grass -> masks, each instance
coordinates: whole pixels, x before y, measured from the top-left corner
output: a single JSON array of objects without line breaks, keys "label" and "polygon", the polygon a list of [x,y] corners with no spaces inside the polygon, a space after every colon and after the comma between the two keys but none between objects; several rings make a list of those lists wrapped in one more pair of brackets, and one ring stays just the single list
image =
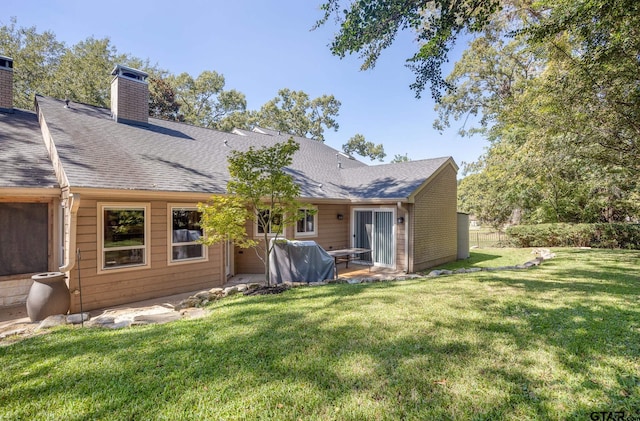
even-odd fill
[{"label": "grass", "polygon": [[460,268],[469,268],[478,267],[482,268],[491,267],[512,266],[522,264],[533,259],[537,256],[532,253],[534,249],[530,248],[484,248],[482,249],[475,249],[471,250],[469,258],[445,264],[425,271],[427,273],[435,269],[445,269],[454,270]]},{"label": "grass", "polygon": [[0,348],[0,419],[309,419],[313,420],[414,419],[589,419],[592,411],[625,411],[628,417],[640,408],[640,251],[557,250],[558,257],[537,268],[518,271],[486,272],[399,282],[298,288],[276,296],[234,297],[214,303],[209,318],[121,330],[66,328]]}]

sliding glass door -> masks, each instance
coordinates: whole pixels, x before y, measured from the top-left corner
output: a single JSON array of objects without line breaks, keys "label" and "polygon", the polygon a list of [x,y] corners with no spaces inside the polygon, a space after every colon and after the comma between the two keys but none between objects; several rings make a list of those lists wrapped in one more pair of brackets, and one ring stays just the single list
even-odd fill
[{"label": "sliding glass door", "polygon": [[363,255],[363,259],[377,266],[392,267],[395,265],[394,228],[394,209],[359,209],[354,210],[353,225],[353,247],[372,249],[370,253]]}]

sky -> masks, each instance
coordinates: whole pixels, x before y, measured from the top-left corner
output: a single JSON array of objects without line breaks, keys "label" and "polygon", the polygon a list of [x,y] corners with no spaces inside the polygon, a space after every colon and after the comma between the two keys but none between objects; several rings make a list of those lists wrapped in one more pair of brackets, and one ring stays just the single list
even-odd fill
[{"label": "sky", "polygon": [[[360,133],[369,141],[383,144],[387,155],[383,162],[388,162],[396,155],[407,155],[411,160],[450,156],[462,167],[462,162],[473,162],[481,155],[487,142],[480,138],[461,138],[456,131],[463,123],[454,121],[451,129],[441,133],[431,127],[437,115],[428,88],[419,100],[408,86],[416,79],[411,70],[405,67],[405,61],[419,49],[411,33],[402,33],[391,48],[383,52],[374,70],[360,71],[361,61],[357,55],[341,59],[331,54],[329,45],[338,28],[332,20],[319,29],[311,30],[322,14],[319,8],[322,0],[171,0],[103,1],[85,0],[2,0],[0,11],[0,25],[8,24],[12,16],[20,27],[35,26],[38,32],[52,31],[58,40],[70,46],[89,37],[101,39],[107,37],[120,53],[128,53],[176,74],[186,72],[195,77],[205,70],[213,70],[224,75],[226,82],[225,89],[236,89],[246,95],[248,109],[257,109],[276,96],[279,89],[303,90],[313,98],[332,93],[341,103],[338,131],[325,131],[325,143],[339,150],[353,135]],[[450,58],[453,63],[465,45],[459,45]],[[362,158],[364,162],[371,163],[368,158]]]}]

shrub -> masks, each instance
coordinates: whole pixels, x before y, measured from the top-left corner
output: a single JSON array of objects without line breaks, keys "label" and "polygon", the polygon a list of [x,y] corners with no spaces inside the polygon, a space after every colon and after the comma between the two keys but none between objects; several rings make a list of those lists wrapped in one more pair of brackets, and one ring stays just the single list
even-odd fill
[{"label": "shrub", "polygon": [[509,227],[506,232],[512,245],[519,247],[582,247],[636,249],[640,249],[640,224],[612,223],[576,224],[558,223],[554,224],[524,225]]}]

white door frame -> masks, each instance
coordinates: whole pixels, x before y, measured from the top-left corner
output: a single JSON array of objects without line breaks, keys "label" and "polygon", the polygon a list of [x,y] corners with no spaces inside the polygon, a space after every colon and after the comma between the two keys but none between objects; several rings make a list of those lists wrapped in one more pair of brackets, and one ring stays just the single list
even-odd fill
[{"label": "white door frame", "polygon": [[[354,207],[351,211],[350,233],[351,237],[351,247],[355,247],[355,234],[356,230],[355,223],[356,218],[355,217],[356,212],[372,212],[372,235],[371,236],[372,262],[374,266],[393,268],[395,269],[396,265],[396,207]],[[392,253],[392,264],[384,264],[376,261],[375,250],[375,244],[376,238],[373,234],[375,230],[374,226],[375,224],[374,212],[390,212],[392,216],[392,238],[388,239],[391,243]]]}]

